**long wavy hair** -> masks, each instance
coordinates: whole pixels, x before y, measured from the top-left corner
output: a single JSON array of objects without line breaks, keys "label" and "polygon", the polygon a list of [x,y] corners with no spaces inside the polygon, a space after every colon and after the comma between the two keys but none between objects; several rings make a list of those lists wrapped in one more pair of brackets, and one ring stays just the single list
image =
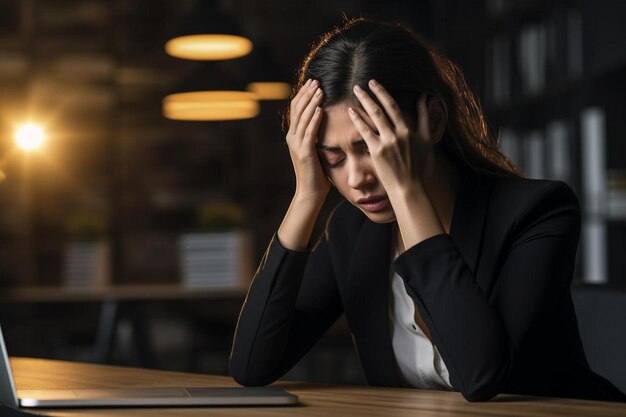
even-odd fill
[{"label": "long wavy hair", "polygon": [[[368,87],[368,81],[373,78],[380,82],[396,101],[402,111],[415,125],[417,100],[423,92],[442,100],[446,113],[446,130],[440,143],[448,156],[457,164],[483,174],[500,177],[524,177],[524,172],[498,149],[498,139],[488,126],[477,98],[467,85],[460,67],[445,56],[439,53],[411,28],[401,23],[376,22],[362,17],[345,21],[343,27],[338,27],[322,36],[305,58],[298,71],[291,98],[295,96],[307,79],[317,79],[325,94],[321,106],[325,108],[342,103],[361,107],[351,88],[356,84],[364,88],[378,102]],[[283,113],[283,130],[288,130],[290,106]]]}]

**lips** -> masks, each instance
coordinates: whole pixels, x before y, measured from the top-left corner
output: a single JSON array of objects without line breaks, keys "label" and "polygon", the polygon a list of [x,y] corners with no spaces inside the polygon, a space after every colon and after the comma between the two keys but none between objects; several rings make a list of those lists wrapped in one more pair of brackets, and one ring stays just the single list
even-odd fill
[{"label": "lips", "polygon": [[388,196],[384,195],[382,196],[375,196],[364,198],[357,200],[357,204],[365,210],[369,212],[377,212],[385,209],[389,204]]}]

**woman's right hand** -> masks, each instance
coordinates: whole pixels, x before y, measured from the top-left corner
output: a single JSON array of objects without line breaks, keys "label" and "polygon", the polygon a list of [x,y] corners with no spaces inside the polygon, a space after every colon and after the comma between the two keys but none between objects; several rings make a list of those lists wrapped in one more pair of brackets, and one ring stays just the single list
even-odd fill
[{"label": "woman's right hand", "polygon": [[323,170],[318,156],[316,146],[318,130],[322,119],[323,111],[319,105],[322,101],[323,93],[317,80],[308,80],[292,100],[290,106],[290,122],[286,140],[288,146],[296,177],[296,196],[302,199],[323,203],[330,189],[330,183]]}]

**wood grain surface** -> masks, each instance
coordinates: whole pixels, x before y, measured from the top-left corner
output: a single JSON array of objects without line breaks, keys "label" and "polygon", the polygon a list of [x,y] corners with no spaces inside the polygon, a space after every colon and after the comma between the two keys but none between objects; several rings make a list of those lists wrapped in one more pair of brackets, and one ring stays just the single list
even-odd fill
[{"label": "wood grain surface", "polygon": [[[40,414],[55,416],[218,416],[335,416],[384,417],[407,416],[523,416],[543,417],[560,416],[592,416],[597,417],[626,416],[626,405],[621,403],[521,396],[502,394],[490,401],[481,403],[468,403],[459,393],[391,388],[326,385],[281,381],[273,384],[300,396],[300,404],[296,406],[280,407],[249,407],[96,409],[35,410]],[[238,386],[230,377],[173,372],[28,358],[11,358],[17,390],[96,388],[196,386],[208,387],[227,386]]]}]

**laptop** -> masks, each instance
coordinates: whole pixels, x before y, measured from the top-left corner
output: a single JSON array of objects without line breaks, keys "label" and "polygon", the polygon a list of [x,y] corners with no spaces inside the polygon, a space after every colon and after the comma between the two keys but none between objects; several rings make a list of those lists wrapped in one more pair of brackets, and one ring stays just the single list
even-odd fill
[{"label": "laptop", "polygon": [[2,332],[0,328],[0,403],[13,408],[24,407],[61,407],[65,408],[76,407],[154,407],[225,406],[280,405],[290,405],[298,403],[298,397],[277,387],[166,387],[106,389],[39,390],[16,390]]}]

